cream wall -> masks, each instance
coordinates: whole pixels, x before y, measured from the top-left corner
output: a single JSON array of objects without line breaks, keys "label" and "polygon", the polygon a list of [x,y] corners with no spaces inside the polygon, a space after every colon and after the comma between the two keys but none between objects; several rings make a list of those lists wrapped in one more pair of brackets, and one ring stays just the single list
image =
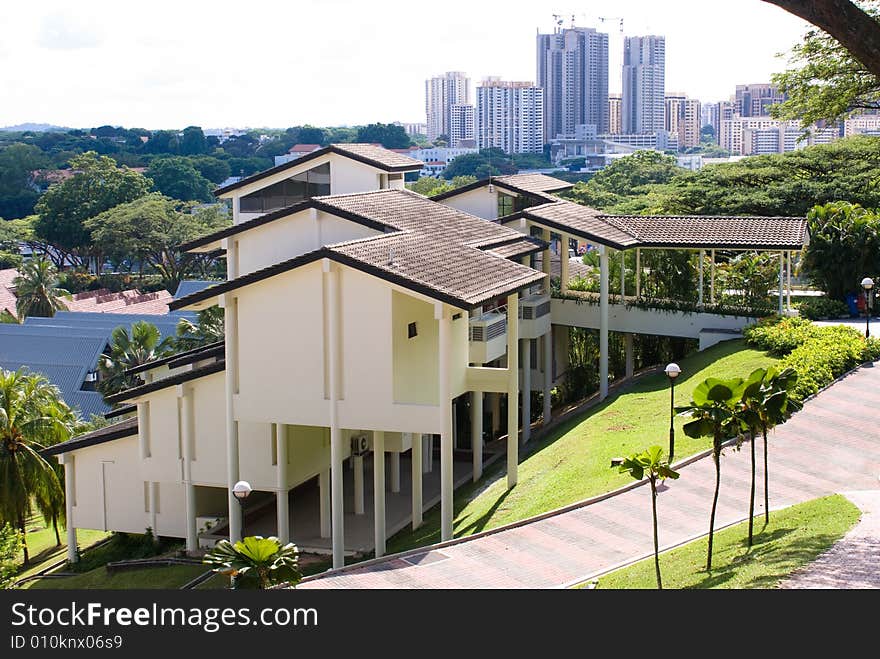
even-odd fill
[{"label": "cream wall", "polygon": [[143,480],[154,481],[182,481],[181,459],[182,455],[182,447],[179,441],[178,399],[175,387],[171,386],[147,395],[143,400],[149,400],[149,457],[142,460],[141,469]]},{"label": "cream wall", "polygon": [[371,166],[333,153],[331,157],[331,194],[336,195],[371,191],[380,189],[379,178],[381,170]]},{"label": "cream wall", "polygon": [[495,220],[498,216],[498,197],[497,192],[488,193],[488,188],[485,186],[446,199],[440,200],[439,203],[477,216],[486,219]]}]

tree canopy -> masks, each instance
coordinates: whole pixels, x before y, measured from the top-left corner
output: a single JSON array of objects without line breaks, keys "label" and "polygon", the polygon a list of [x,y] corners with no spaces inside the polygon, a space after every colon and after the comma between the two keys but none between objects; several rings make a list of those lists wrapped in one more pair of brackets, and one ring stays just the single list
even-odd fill
[{"label": "tree canopy", "polygon": [[392,124],[375,123],[364,126],[358,127],[356,141],[366,143],[377,143],[389,149],[403,149],[409,147],[412,143],[404,128],[400,126]]},{"label": "tree canopy", "polygon": [[443,177],[450,180],[460,176],[474,176],[478,179],[483,179],[492,176],[515,174],[519,169],[511,157],[499,148],[483,149],[477,153],[466,154],[456,157],[444,170]]},{"label": "tree canopy", "polygon": [[193,162],[186,158],[173,156],[160,158],[153,161],[146,174],[153,182],[154,189],[166,196],[183,201],[198,201],[207,202],[213,199],[212,191],[215,186],[196,169]]}]

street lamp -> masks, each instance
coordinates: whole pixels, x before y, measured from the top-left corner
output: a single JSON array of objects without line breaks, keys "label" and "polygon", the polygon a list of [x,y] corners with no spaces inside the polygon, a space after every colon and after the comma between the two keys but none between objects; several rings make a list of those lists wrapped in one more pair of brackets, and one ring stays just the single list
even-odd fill
[{"label": "street lamp", "polygon": [[866,328],[865,337],[869,339],[870,333],[870,318],[871,298],[871,292],[874,286],[874,280],[866,276],[861,282],[861,285],[865,291]]},{"label": "street lamp", "polygon": [[669,464],[672,464],[674,456],[674,387],[676,378],[681,374],[681,368],[675,363],[671,363],[666,366],[665,371],[671,385],[670,407],[669,448]]},{"label": "street lamp", "polygon": [[233,495],[242,507],[244,507],[245,500],[252,493],[252,486],[246,481],[239,481],[234,486],[232,491]]}]

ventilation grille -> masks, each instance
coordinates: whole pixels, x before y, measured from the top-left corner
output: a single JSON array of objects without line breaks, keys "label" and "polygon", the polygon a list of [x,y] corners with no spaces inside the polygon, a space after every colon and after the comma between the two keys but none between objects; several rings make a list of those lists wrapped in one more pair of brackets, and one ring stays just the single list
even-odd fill
[{"label": "ventilation grille", "polygon": [[506,319],[503,318],[490,324],[472,324],[470,327],[470,341],[475,342],[487,342],[506,333]]}]

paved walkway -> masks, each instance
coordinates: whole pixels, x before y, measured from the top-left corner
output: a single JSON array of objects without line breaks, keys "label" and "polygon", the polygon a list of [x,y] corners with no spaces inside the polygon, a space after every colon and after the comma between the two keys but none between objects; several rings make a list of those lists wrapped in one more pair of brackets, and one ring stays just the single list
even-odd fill
[{"label": "paved walkway", "polygon": [[859,507],[863,514],[858,524],[829,550],[814,562],[791,575],[780,587],[790,589],[880,589],[880,490],[869,492],[849,492],[843,493]]},{"label": "paved walkway", "polygon": [[[601,501],[549,516],[521,526],[483,534],[461,542],[330,573],[299,585],[305,588],[556,588],[653,552],[648,488],[638,487]],[[876,411],[880,405],[880,367],[866,367],[845,378],[812,400],[786,424],[770,435],[770,508],[786,506],[836,492],[875,490],[880,472],[880,429]],[[709,457],[682,468],[680,478],[658,497],[661,547],[674,545],[706,532],[714,483],[714,467]],[[741,451],[726,449],[722,461],[722,481],[716,525],[720,526],[742,520],[748,513],[749,448],[746,444]],[[759,440],[758,509],[763,510],[761,445]]]}]

